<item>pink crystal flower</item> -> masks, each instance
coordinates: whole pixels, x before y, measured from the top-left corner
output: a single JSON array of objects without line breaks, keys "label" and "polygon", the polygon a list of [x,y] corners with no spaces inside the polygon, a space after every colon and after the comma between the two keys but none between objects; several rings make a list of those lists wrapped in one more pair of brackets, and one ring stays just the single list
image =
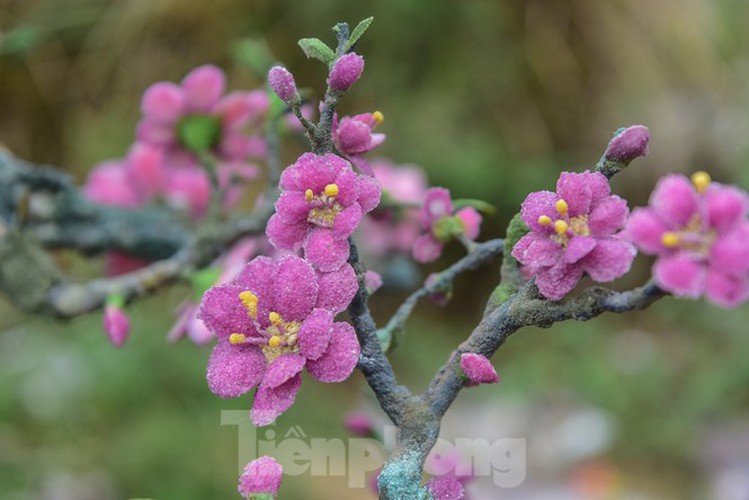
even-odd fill
[{"label": "pink crystal flower", "polygon": [[462,353],[460,360],[460,365],[461,369],[467,378],[467,385],[472,386],[483,384],[491,384],[499,382],[499,376],[489,360],[484,356],[473,353]]},{"label": "pink crystal flower", "polygon": [[448,190],[444,188],[432,188],[427,191],[420,215],[422,227],[428,232],[417,238],[413,246],[413,257],[416,261],[424,263],[436,260],[440,255],[445,244],[453,238],[461,235],[470,240],[475,240],[478,236],[482,218],[476,209],[469,207],[463,208],[454,213],[453,204]]},{"label": "pink crystal flower", "polygon": [[366,113],[353,116],[345,116],[339,120],[335,115],[332,127],[332,135],[335,146],[342,153],[346,155],[357,155],[370,151],[383,143],[386,137],[383,133],[373,133],[373,130],[385,120],[382,112],[376,111],[373,113]]},{"label": "pink crystal flower", "polygon": [[238,491],[244,497],[249,497],[253,495],[270,495],[276,498],[282,479],[282,475],[283,471],[282,467],[276,460],[269,456],[261,456],[247,464],[239,479]]},{"label": "pink crystal flower", "polygon": [[706,172],[696,172],[691,181],[682,175],[670,175],[660,180],[651,196],[649,207],[636,209],[628,221],[625,235],[644,252],[659,256],[653,267],[653,277],[659,287],[677,296],[697,298],[703,295],[710,301],[722,307],[732,308],[749,299],[749,222],[746,217],[749,206],[749,194],[737,188],[713,182]]},{"label": "pink crystal flower", "polygon": [[130,332],[130,322],[127,316],[119,306],[110,304],[105,307],[103,318],[103,327],[112,344],[116,347],[120,347],[124,344],[128,337]]},{"label": "pink crystal flower", "polygon": [[353,268],[346,264],[333,273],[318,274],[308,262],[290,254],[277,262],[267,257],[258,257],[249,262],[232,283],[211,288],[204,294],[199,313],[206,327],[220,339],[208,362],[207,377],[210,390],[221,397],[237,397],[257,387],[251,414],[252,423],[259,426],[269,424],[292,405],[301,384],[301,373],[304,368],[316,379],[323,382],[341,382],[351,374],[358,360],[360,349],[354,330],[347,322],[334,322],[335,315],[345,310],[359,286]]},{"label": "pink crystal flower", "polygon": [[306,152],[292,165],[285,169],[280,179],[281,195],[275,205],[276,213],[270,218],[266,231],[269,240],[276,248],[296,251],[303,247],[307,259],[320,271],[333,271],[345,263],[349,256],[349,245],[347,239],[356,229],[363,215],[376,207],[380,198],[380,188],[376,181],[370,177],[356,174],[347,161],[333,154],[317,155]]},{"label": "pink crystal flower", "polygon": [[173,153],[178,152],[192,153],[210,150],[222,161],[243,161],[247,159],[252,140],[243,132],[245,127],[259,120],[267,111],[270,103],[264,91],[244,92],[234,92],[224,96],[225,75],[218,67],[206,65],[193,69],[179,85],[169,82],[158,82],[149,87],[144,94],[141,107],[144,119],[138,124],[137,137],[141,142],[169,148]]},{"label": "pink crystal flower", "polygon": [[329,74],[328,81],[329,86],[334,90],[339,91],[344,91],[349,89],[360,77],[363,71],[365,62],[363,57],[353,52],[351,52],[340,57],[334,64]]},{"label": "pink crystal flower", "polygon": [[612,281],[628,272],[636,253],[635,247],[630,243],[621,239],[617,233],[624,225],[629,212],[626,201],[611,193],[607,178],[599,172],[568,173],[563,172],[557,184],[557,192],[542,191],[529,194],[522,205],[521,216],[531,231],[518,242],[512,252],[512,256],[525,266],[524,271],[527,276],[535,276],[538,289],[543,296],[551,300],[559,300],[572,290],[586,272],[596,282]]}]

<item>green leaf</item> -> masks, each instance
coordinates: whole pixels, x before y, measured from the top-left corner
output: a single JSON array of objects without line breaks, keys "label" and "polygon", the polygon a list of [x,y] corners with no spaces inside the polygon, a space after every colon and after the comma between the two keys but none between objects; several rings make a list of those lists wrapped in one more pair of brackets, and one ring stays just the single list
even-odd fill
[{"label": "green leaf", "polygon": [[274,63],[274,58],[270,49],[266,41],[260,38],[243,38],[236,42],[232,48],[232,53],[235,60],[251,69],[259,76],[265,78],[268,72]]},{"label": "green leaf", "polygon": [[118,309],[122,309],[125,304],[125,297],[121,294],[110,294],[106,299],[106,305],[114,307]]},{"label": "green leaf", "polygon": [[492,214],[496,212],[496,207],[489,203],[482,200],[476,199],[457,199],[453,200],[453,204],[456,209],[467,207],[472,207],[483,213],[488,214]]},{"label": "green leaf", "polygon": [[373,21],[374,17],[368,17],[360,22],[353,30],[345,47],[345,52],[352,48],[361,37],[366,31],[369,27]]},{"label": "green leaf", "polygon": [[217,118],[209,115],[188,115],[179,122],[177,126],[177,135],[180,142],[186,148],[192,152],[201,153],[206,151],[219,143],[221,139],[221,126]]},{"label": "green leaf", "polygon": [[192,273],[189,278],[193,289],[193,296],[195,300],[199,302],[202,298],[202,297],[208,289],[215,285],[222,272],[219,267],[207,267]]},{"label": "green leaf", "polygon": [[315,58],[329,65],[335,60],[336,56],[332,49],[319,39],[315,38],[306,38],[298,40],[298,44],[308,58]]}]

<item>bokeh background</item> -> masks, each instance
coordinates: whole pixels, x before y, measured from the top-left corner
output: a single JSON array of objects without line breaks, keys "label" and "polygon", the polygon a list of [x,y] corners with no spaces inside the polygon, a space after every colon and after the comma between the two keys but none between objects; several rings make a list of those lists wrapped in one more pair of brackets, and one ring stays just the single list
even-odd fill
[{"label": "bokeh background", "polygon": [[[484,224],[483,238],[498,237],[528,191],[552,187],[560,170],[592,167],[615,128],[636,123],[647,124],[652,134],[650,153],[614,179],[613,188],[636,205],[644,204],[657,178],[667,172],[707,169],[715,179],[749,187],[749,4],[742,0],[411,0],[293,2],[288,0],[0,0],[0,142],[25,159],[59,166],[81,181],[97,161],[123,155],[132,138],[143,90],[156,80],[178,80],[194,66],[210,62],[227,69],[232,89],[262,86],[262,79],[242,58],[243,39],[265,40],[275,56],[295,72],[297,81],[320,96],[325,75],[323,65],[306,59],[294,42],[309,35],[332,40],[331,25],[375,15],[375,22],[357,49],[367,60],[365,76],[343,104],[343,113],[382,110],[388,139],[378,154],[424,167],[432,184],[449,186],[457,197],[483,198],[499,208]],[[749,487],[749,308],[726,312],[706,304],[665,299],[647,312],[519,332],[493,358],[503,383],[463,393],[443,427],[446,436],[522,437],[528,440],[528,477],[520,488],[499,491],[483,480],[470,486],[475,498],[539,498],[748,499]],[[186,342],[170,346],[163,340],[186,289],[176,286],[131,307],[134,333],[123,350],[112,349],[101,330],[99,314],[64,323],[23,316],[0,298],[0,497],[7,499],[237,498],[237,428],[221,425],[220,410],[247,409],[249,400],[223,401],[211,395],[204,382],[204,369],[209,351]],[[414,388],[421,388],[476,321],[498,276],[496,266],[458,280],[453,302],[445,308],[421,305],[405,342],[392,357],[397,373]],[[306,381],[295,406],[278,422],[279,435],[294,424],[311,437],[347,437],[340,420],[348,409],[373,407],[359,374],[334,387]],[[300,477],[285,481],[282,498],[373,498],[366,490],[346,491],[345,479]],[[640,256],[633,272],[614,286],[631,287],[647,279],[650,260]],[[404,295],[384,295],[372,303],[378,320],[385,320]],[[101,269],[63,252],[59,258],[84,278]],[[434,270],[461,255],[453,246]],[[292,143],[284,156],[289,163],[300,150]]]}]

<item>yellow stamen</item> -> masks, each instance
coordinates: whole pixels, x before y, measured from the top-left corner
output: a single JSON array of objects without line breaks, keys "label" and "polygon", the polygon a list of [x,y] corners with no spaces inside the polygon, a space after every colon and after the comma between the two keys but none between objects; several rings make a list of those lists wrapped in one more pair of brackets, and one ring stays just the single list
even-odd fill
[{"label": "yellow stamen", "polygon": [[279,346],[283,341],[283,339],[279,336],[273,336],[268,340],[268,345],[270,348],[274,348]]},{"label": "yellow stamen", "polygon": [[661,238],[661,242],[665,247],[672,248],[678,246],[680,242],[680,238],[678,234],[674,232],[664,232]]},{"label": "yellow stamen", "polygon": [[276,326],[281,325],[282,321],[281,315],[277,312],[270,312],[269,315],[269,319],[272,324]]},{"label": "yellow stamen", "polygon": [[384,121],[384,117],[383,113],[379,111],[376,111],[372,113],[372,117],[376,125],[380,124]]},{"label": "yellow stamen", "polygon": [[697,191],[700,193],[704,192],[707,189],[711,182],[711,176],[706,172],[702,171],[698,171],[691,176],[691,180]]},{"label": "yellow stamen", "polygon": [[326,184],[324,191],[326,196],[331,197],[331,198],[337,196],[339,192],[339,187],[335,184],[328,184],[327,186]]},{"label": "yellow stamen", "polygon": [[558,235],[564,235],[568,231],[569,227],[568,223],[566,221],[562,220],[557,220],[554,224],[555,230]]},{"label": "yellow stamen", "polygon": [[235,345],[244,344],[246,339],[245,335],[238,333],[234,333],[230,335],[229,340],[232,345]]},{"label": "yellow stamen", "polygon": [[307,202],[311,202],[313,200],[314,194],[312,190],[311,189],[307,189],[305,192],[305,198]]},{"label": "yellow stamen", "polygon": [[549,226],[553,223],[550,217],[546,215],[541,215],[538,219],[538,223],[541,225],[545,226]]},{"label": "yellow stamen", "polygon": [[239,294],[240,300],[244,306],[248,311],[249,315],[254,318],[257,316],[257,312],[258,298],[253,292],[249,291],[244,291]]},{"label": "yellow stamen", "polygon": [[565,216],[567,215],[569,208],[568,204],[565,200],[561,199],[556,202],[556,209],[560,215]]}]

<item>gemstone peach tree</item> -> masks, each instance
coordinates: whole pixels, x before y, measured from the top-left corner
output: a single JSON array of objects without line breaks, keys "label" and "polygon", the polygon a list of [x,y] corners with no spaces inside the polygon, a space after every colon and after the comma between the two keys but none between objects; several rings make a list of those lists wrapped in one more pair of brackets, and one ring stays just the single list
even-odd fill
[{"label": "gemstone peach tree", "polygon": [[[338,43],[333,49],[317,38],[298,41],[303,52],[326,66],[326,91],[316,104],[286,66],[268,68],[267,88],[227,93],[223,70],[209,64],[190,71],[180,84],[162,81],[145,90],[132,146],[121,157],[96,165],[82,189],[52,167],[35,167],[2,150],[0,158],[0,287],[22,310],[67,319],[102,309],[104,338],[122,349],[141,327],[127,316],[128,304],[179,280],[189,284],[190,293],[176,313],[169,341],[186,336],[199,344],[213,344],[206,366],[207,388],[220,398],[245,398],[253,426],[271,425],[293,406],[305,378],[326,384],[344,382],[357,369],[398,432],[373,487],[383,499],[450,499],[466,497],[466,476],[450,473],[423,479],[444,416],[464,388],[500,383],[500,375],[489,360],[511,335],[528,326],[548,327],[564,320],[588,321],[605,312],[620,313],[643,309],[665,297],[704,299],[721,308],[737,308],[749,299],[749,195],[740,188],[715,181],[705,172],[666,175],[658,182],[647,207],[631,208],[627,200],[612,191],[610,179],[648,152],[649,130],[640,124],[616,130],[599,161],[586,170],[560,172],[555,184],[549,179],[547,189],[529,193],[510,222],[504,238],[481,239],[481,227],[494,213],[488,201],[454,198],[448,188],[428,185],[422,171],[368,155],[385,141],[385,111],[369,110],[350,116],[339,115],[338,107],[348,91],[366,74],[366,58],[358,53],[359,41],[373,20],[369,17],[352,30],[343,22],[333,28]],[[480,317],[420,394],[401,384],[387,356],[404,340],[406,324],[419,301],[427,297],[443,305],[450,300],[452,283],[464,273],[500,260],[501,273]],[[384,265],[393,254],[420,264],[438,260],[446,249],[462,246],[466,254],[442,270],[428,275],[383,324],[377,325],[369,308],[370,296],[392,286]],[[248,463],[239,477],[238,492],[248,499],[283,497],[283,466],[272,457],[264,455]],[[47,250],[59,248],[106,256],[105,276],[84,283],[67,277]],[[591,284],[617,280],[629,272],[639,252],[653,256],[652,279],[636,289],[618,291]],[[280,152],[283,136],[303,133],[311,148],[281,169]],[[366,414],[345,420],[356,435],[376,436]],[[249,191],[261,194],[248,201]]]}]

